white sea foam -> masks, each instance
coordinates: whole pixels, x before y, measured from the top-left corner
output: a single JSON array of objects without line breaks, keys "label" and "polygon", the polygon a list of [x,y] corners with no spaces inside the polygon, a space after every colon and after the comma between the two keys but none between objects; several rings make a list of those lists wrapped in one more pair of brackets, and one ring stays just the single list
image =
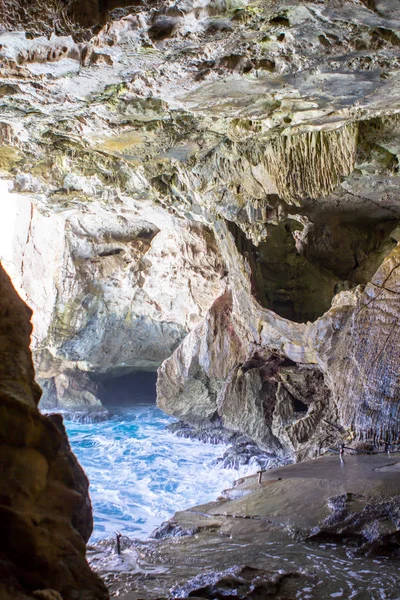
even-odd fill
[{"label": "white sea foam", "polygon": [[[226,448],[176,437],[164,429],[171,420],[153,406],[142,405],[117,414],[110,421],[94,424],[67,423],[71,444],[91,481],[91,494],[94,507],[95,529],[92,541],[113,536],[116,529],[132,538],[144,539],[162,522],[179,510],[215,499],[224,488],[231,486],[234,479],[255,471],[257,467],[247,467],[240,471],[224,469],[213,464]],[[337,544],[283,543],[274,541],[263,544],[264,554],[270,569],[279,573],[296,571],[312,578],[297,593],[296,600],[310,600],[314,598],[344,598],[348,600],[400,600],[397,564],[387,560],[373,560],[364,556],[354,556],[354,549],[346,549]],[[140,572],[162,575],[163,570],[170,572],[171,565],[165,568],[159,565],[147,564],[135,545],[124,546],[121,555],[116,553],[115,543],[104,541],[89,548],[88,556],[92,566],[100,573],[123,573],[133,575]],[[225,539],[223,553],[236,555],[238,547],[243,546],[244,557],[247,544]],[[200,563],[204,554],[209,555],[210,547],[197,548]],[[174,596],[178,598],[187,595],[188,589],[176,588]],[[215,572],[201,574],[214,578]]]},{"label": "white sea foam", "polygon": [[109,421],[87,424],[71,422],[66,423],[71,446],[91,482],[90,493],[93,505],[95,525],[92,541],[112,536],[117,529],[127,536],[146,539],[155,528],[179,510],[216,499],[222,490],[232,485],[234,479],[255,472],[256,467],[243,467],[239,470],[227,469],[213,463],[224,452],[224,447],[178,437],[165,430],[165,425],[174,420],[164,414],[153,405],[137,405],[115,414]]}]

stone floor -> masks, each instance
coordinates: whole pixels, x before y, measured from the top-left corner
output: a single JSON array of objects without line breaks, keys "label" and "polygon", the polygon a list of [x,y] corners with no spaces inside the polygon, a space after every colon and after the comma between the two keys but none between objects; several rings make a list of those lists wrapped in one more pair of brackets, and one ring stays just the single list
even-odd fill
[{"label": "stone floor", "polygon": [[309,462],[283,467],[263,473],[260,484],[258,474],[238,480],[232,489],[224,491],[217,501],[178,512],[170,521],[161,538],[145,542],[131,541],[122,553],[119,568],[110,571],[106,563],[116,557],[111,544],[105,554],[98,550],[92,565],[104,576],[112,595],[131,600],[177,597],[220,598],[328,598],[333,594],[365,600],[380,597],[396,600],[400,583],[398,563],[400,512],[400,454],[380,455],[337,456],[326,456]]}]

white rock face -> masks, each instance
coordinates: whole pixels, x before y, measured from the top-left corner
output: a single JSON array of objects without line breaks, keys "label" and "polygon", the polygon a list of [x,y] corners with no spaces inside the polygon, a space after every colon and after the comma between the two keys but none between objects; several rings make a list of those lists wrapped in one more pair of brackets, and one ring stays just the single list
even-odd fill
[{"label": "white rock face", "polygon": [[1,181],[0,200],[2,208],[2,217],[0,223],[0,259],[4,267],[9,273],[18,292],[34,311],[33,318],[34,329],[32,337],[32,346],[36,348],[45,337],[51,324],[53,309],[57,299],[57,282],[64,270],[64,263],[66,248],[66,242],[64,237],[65,223],[65,217],[54,213],[47,215],[40,213],[28,197],[17,194],[10,194],[8,190],[8,181]]},{"label": "white rock face", "polygon": [[[212,232],[201,224],[183,222],[162,209],[156,210],[146,205],[140,209],[115,212],[96,206],[84,211],[81,207],[47,215],[38,210],[29,198],[9,193],[3,188],[2,202],[9,208],[1,224],[5,234],[2,238],[0,253],[1,259],[34,312],[33,318],[34,330],[32,342],[38,378],[44,379],[57,378],[51,392],[60,399],[59,388],[66,400],[58,406],[77,406],[80,398],[68,399],[68,377],[75,381],[75,388],[80,389],[82,378],[78,372],[110,373],[115,374],[137,370],[154,370],[170,355],[190,329],[194,327],[225,288],[224,263],[217,250]],[[83,391],[80,395],[83,407],[89,405]],[[66,373],[61,385],[57,385],[61,373]]]}]

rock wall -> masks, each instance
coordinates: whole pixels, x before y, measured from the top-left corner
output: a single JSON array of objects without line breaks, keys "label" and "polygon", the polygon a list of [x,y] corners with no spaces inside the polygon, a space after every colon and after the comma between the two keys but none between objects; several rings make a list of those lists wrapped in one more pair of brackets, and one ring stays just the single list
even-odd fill
[{"label": "rock wall", "polygon": [[[398,412],[397,330],[399,325],[397,278],[399,250],[399,244],[386,257],[369,284],[338,293],[334,298],[331,309],[313,323],[298,324],[280,317],[265,309],[248,296],[236,294],[237,287],[215,302],[204,323],[191,332],[180,346],[158,371],[158,404],[166,412],[201,427],[220,425],[246,434],[267,450],[271,450],[283,458],[299,460],[316,456],[324,449],[336,445],[344,439],[349,443],[367,442],[375,446],[385,442],[398,443],[400,436],[400,423]],[[219,367],[219,377],[215,378],[215,369]],[[229,306],[229,321],[225,318]]]},{"label": "rock wall", "polygon": [[[283,459],[302,460],[346,439],[351,443],[398,442],[400,432],[398,330],[400,98],[400,12],[396,0],[356,1],[199,2],[195,0],[131,5],[127,0],[5,1],[0,4],[0,174],[2,181],[0,232],[1,258],[33,311],[35,363],[45,392],[43,406],[103,414],[93,376],[117,376],[139,369],[158,370],[158,404],[166,411],[198,427],[224,426],[253,438],[259,445]],[[108,597],[104,586],[90,571],[83,555],[92,524],[86,479],[71,454],[60,419],[44,417],[36,408],[40,397],[29,352],[30,313],[1,270],[0,275],[0,442],[2,446],[0,509],[0,593],[7,598],[43,597],[43,589],[53,589],[65,599]]]},{"label": "rock wall", "polygon": [[192,424],[201,426],[206,423],[212,423],[217,415],[216,401],[220,390],[233,366],[245,356],[244,349],[241,341],[234,328],[232,311],[233,307],[232,294],[229,292],[217,299],[211,308],[204,322],[192,331],[185,339],[169,360],[164,362],[159,371],[157,386],[158,406],[167,413],[172,414]]},{"label": "rock wall", "polygon": [[94,599],[108,598],[108,592],[98,577],[92,573],[85,559],[85,543],[91,535],[92,521],[87,479],[70,450],[61,418],[56,417],[52,420],[40,414],[37,407],[41,392],[34,380],[34,373],[29,347],[31,329],[30,320],[31,312],[18,296],[4,270],[0,265],[0,434],[1,454],[0,477],[1,482],[0,507],[0,595],[3,600],[19,600],[42,597],[45,590],[53,590],[54,598],[68,600],[80,598]]},{"label": "rock wall", "polygon": [[135,370],[155,370],[175,349],[189,330],[196,325],[214,300],[225,288],[225,266],[216,246],[212,230],[199,223],[182,223],[161,209],[157,211],[150,206],[127,207],[122,214],[112,213],[98,207],[85,212],[77,209],[55,214],[43,214],[24,196],[12,196],[3,189],[3,201],[9,207],[1,226],[6,234],[0,244],[0,251],[12,271],[13,278],[33,310],[33,352],[37,375],[44,390],[41,406],[45,409],[61,408],[67,411],[90,412],[99,416],[106,413],[96,395],[96,385],[89,377],[90,373],[116,375]]},{"label": "rock wall", "polygon": [[372,279],[361,293],[357,295],[353,308],[342,313],[338,309],[332,320],[329,343],[321,343],[322,359],[326,368],[342,423],[352,431],[358,438],[376,442],[383,439],[398,444],[400,431],[398,392],[399,375],[397,358],[399,325],[399,288],[400,246],[398,245],[386,258]]},{"label": "rock wall", "polygon": [[244,432],[281,454],[301,459],[342,438],[346,429],[350,438],[397,438],[396,351],[392,346],[397,328],[395,268],[387,281],[399,240],[400,72],[400,16],[396,1],[362,2],[357,0],[208,3],[194,1],[127,7],[125,2],[49,2],[38,25],[28,26],[33,12],[44,8],[39,0],[23,11],[18,2],[4,18],[0,52],[3,68],[0,168],[13,193],[25,197],[24,235],[17,234],[19,253],[13,263],[26,295],[40,317],[35,325],[35,360],[46,391],[46,405],[98,410],[99,404],[91,374],[115,375],[136,369],[154,369],[164,361],[158,383],[160,407],[197,425],[221,423]]}]

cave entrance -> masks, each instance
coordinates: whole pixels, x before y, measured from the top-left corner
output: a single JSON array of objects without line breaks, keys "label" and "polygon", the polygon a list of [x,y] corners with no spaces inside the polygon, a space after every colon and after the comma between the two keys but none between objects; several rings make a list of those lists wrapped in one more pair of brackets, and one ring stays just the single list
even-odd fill
[{"label": "cave entrance", "polygon": [[131,372],[116,370],[107,374],[91,373],[91,380],[97,390],[96,394],[108,410],[108,419],[96,421],[67,420],[65,423],[71,447],[90,481],[90,493],[94,516],[93,541],[115,537],[115,530],[132,538],[145,540],[167,519],[175,513],[195,504],[205,504],[218,495],[222,489],[230,487],[236,475],[217,460],[221,457],[221,448],[217,445],[193,439],[174,436],[168,427],[176,421],[156,407],[156,372]]},{"label": "cave entrance", "polygon": [[294,219],[288,217],[285,221],[268,227],[268,236],[256,247],[235,223],[228,222],[228,227],[234,237],[237,248],[247,261],[251,270],[251,283],[253,295],[261,305],[273,311],[280,316],[295,322],[313,321],[324,314],[331,306],[332,298],[339,292],[370,281],[383,259],[396,246],[398,237],[397,227],[398,221],[391,221],[364,223],[341,222],[336,219],[321,218],[313,223],[309,222],[307,228]]},{"label": "cave entrance", "polygon": [[137,404],[156,404],[156,390],[157,372],[149,372],[139,371],[121,375],[102,376],[98,381],[98,389],[97,394],[103,405],[107,408],[122,406],[126,407]]},{"label": "cave entrance", "polygon": [[228,226],[235,239],[236,245],[239,251],[246,259],[251,269],[251,278],[252,294],[262,306],[291,321],[300,322],[314,321],[329,309],[337,287],[341,282],[340,278],[320,265],[314,264],[301,254],[296,247],[294,232],[302,227],[295,221],[289,220],[277,226],[270,227],[268,235],[265,241],[256,246],[251,242],[236,224],[229,222]]}]

